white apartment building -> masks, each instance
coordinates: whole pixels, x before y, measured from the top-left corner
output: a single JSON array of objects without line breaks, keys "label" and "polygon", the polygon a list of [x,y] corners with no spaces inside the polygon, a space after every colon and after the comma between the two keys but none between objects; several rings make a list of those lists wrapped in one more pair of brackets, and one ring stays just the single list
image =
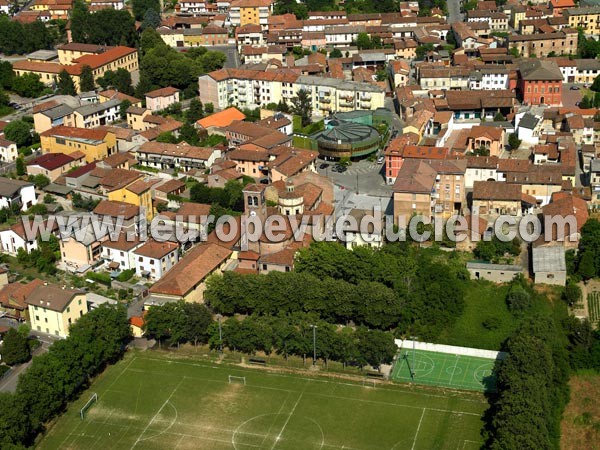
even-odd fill
[{"label": "white apartment building", "polygon": [[179,244],[172,242],[158,242],[153,240],[149,240],[134,251],[136,275],[153,281],[157,281],[179,261]]},{"label": "white apartment building", "polygon": [[79,128],[93,128],[110,124],[120,119],[120,107],[121,101],[117,99],[112,99],[102,103],[93,103],[78,107],[69,115],[65,118],[64,125]]},{"label": "white apartment building", "polygon": [[188,13],[197,14],[206,12],[206,2],[203,0],[185,0],[179,1],[180,11],[182,13]]},{"label": "white apartment building", "polygon": [[469,79],[469,90],[504,90],[509,89],[509,69],[493,68],[484,68],[471,72]]},{"label": "white apartment building", "polygon": [[117,263],[119,271],[136,269],[135,252],[143,243],[138,239],[140,238],[128,239],[126,235],[122,234],[117,241],[105,241],[102,245],[102,258],[106,260],[109,263]]}]

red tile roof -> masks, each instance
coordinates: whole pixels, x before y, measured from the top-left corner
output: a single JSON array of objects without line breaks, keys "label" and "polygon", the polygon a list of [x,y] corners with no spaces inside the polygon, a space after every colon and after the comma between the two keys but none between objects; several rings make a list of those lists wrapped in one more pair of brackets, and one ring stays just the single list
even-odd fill
[{"label": "red tile roof", "polygon": [[75,160],[71,157],[62,153],[48,153],[32,160],[27,163],[27,166],[39,166],[47,170],[53,170],[71,163]]},{"label": "red tile roof", "polygon": [[210,115],[197,121],[196,123],[206,129],[212,127],[219,127],[221,128],[229,126],[233,121],[238,120],[244,120],[247,116],[233,106],[224,110]]},{"label": "red tile roof", "polygon": [[165,97],[171,96],[181,91],[178,91],[180,90],[173,87],[166,87],[164,88],[159,89],[146,93],[146,95],[145,96],[150,98]]},{"label": "red tile roof", "polygon": [[98,141],[102,141],[108,133],[107,131],[95,129],[87,129],[83,128],[71,127],[61,125],[45,131],[39,135],[46,137],[49,136],[58,136],[68,138],[73,138],[86,139]]}]

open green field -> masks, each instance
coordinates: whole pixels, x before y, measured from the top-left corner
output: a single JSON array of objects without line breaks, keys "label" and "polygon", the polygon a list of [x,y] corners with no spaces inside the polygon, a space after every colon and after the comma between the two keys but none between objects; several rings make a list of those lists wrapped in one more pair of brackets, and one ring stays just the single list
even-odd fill
[{"label": "open green field", "polygon": [[428,385],[485,392],[496,391],[496,380],[493,370],[496,360],[478,357],[459,355],[420,350],[412,350],[407,348],[402,351],[394,365],[392,372],[392,379],[396,381],[411,382]]},{"label": "open green field", "polygon": [[505,299],[508,291],[508,285],[498,285],[484,280],[470,281],[465,292],[465,311],[450,328],[446,330],[436,339],[436,343],[458,346],[471,347],[492,350],[499,350],[503,341],[513,332],[517,324],[507,307]]},{"label": "open green field", "polygon": [[[171,356],[156,352],[137,353],[133,352],[103,374],[57,421],[38,445],[40,449],[70,449],[103,450],[112,449],[185,450],[189,449],[282,450],[342,449],[351,450],[476,450],[481,446],[482,415],[488,407],[482,395],[474,393],[447,393],[427,388],[381,384],[368,386],[342,379],[274,373],[259,369],[244,369],[237,366],[215,365],[192,359],[175,359]],[[98,394],[98,400],[81,420],[79,411],[94,392]],[[245,377],[230,382],[230,375]]]}]

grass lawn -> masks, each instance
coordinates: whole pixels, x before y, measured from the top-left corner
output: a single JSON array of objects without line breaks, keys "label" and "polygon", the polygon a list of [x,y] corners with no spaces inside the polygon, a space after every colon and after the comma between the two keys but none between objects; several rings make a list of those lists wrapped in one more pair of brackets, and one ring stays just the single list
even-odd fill
[{"label": "grass lawn", "polygon": [[[479,449],[481,445],[482,416],[488,405],[482,395],[474,393],[444,393],[438,390],[388,384],[370,387],[344,379],[308,376],[308,372],[288,374],[207,362],[154,351],[128,353],[123,361],[108,369],[53,425],[38,445],[38,449],[146,449],[150,450],[221,449],[307,450],[320,449],[376,450]],[[82,421],[79,411],[93,393],[98,393],[98,401],[91,406]],[[230,379],[230,375],[243,378]]]},{"label": "grass lawn", "polygon": [[571,377],[570,384],[570,401],[565,410],[561,426],[561,449],[566,450],[578,450],[582,449],[595,450],[600,449],[600,404],[597,399],[600,398],[600,374],[579,374]]},{"label": "grass lawn", "polygon": [[499,350],[501,344],[515,328],[516,322],[506,305],[505,298],[508,291],[508,285],[499,285],[483,280],[471,281],[466,289],[465,302],[465,310],[461,317],[457,320],[453,327],[445,331],[435,343],[443,344],[494,350]]},{"label": "grass lawn", "polygon": [[4,105],[0,105],[0,117],[2,117],[10,114],[14,112],[15,110],[12,108],[8,106]]}]

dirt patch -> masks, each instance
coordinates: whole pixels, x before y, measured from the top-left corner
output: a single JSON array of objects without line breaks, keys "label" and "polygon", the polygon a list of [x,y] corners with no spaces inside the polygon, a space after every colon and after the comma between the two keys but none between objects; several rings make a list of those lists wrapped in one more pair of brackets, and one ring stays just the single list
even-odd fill
[{"label": "dirt patch", "polygon": [[600,396],[600,375],[576,375],[571,378],[570,383],[571,396],[570,401],[564,413],[561,428],[562,433],[561,442],[561,450],[600,450],[600,402],[597,401]]}]

